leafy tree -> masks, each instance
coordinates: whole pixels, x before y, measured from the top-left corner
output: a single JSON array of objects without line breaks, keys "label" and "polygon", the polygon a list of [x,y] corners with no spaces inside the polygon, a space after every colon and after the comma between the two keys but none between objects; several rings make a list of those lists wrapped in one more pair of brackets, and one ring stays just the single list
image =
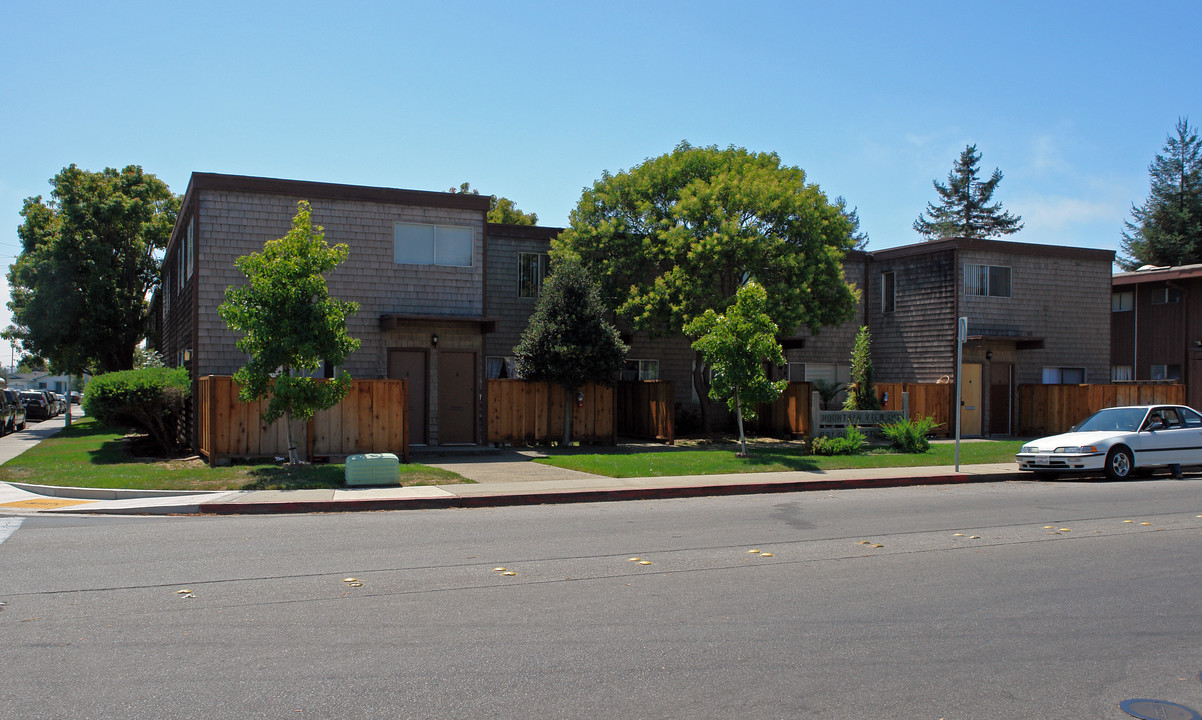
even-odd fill
[{"label": "leafy tree", "polygon": [[301,200],[290,231],[281,239],[266,242],[262,252],[239,257],[234,264],[250,280],[248,285],[229,288],[218,313],[231,329],[246,333],[237,343],[238,348],[252,357],[233,377],[241,387],[239,396],[245,403],[271,396],[261,419],[269,424],[284,416],[288,427],[289,463],[299,463],[291,420],[308,420],[318,411],[336,405],[350,391],[351,377],[344,369],[337,378],[326,381],[293,374],[314,372],[326,362],[338,366],[361,344],[347,333],[346,316],[358,311],[358,304],[330,298],[324,275],[347,259],[350,250],[345,243],[331,247],[325,242],[322,226],[313,227],[309,203]]},{"label": "leafy tree", "polygon": [[722,315],[709,310],[686,325],[685,333],[698,338],[691,345],[700,352],[714,373],[709,397],[716,400],[727,399],[727,405],[736,415],[741,448],[739,457],[747,457],[747,449],[743,424],[744,417],[753,420],[756,416],[756,404],[775,402],[787,384],[787,380],[769,381],[764,364],[784,365],[785,360],[782,348],[776,339],[778,328],[765,311],[768,304],[767,292],[753,280],[737,290],[735,302]]},{"label": "leafy tree", "polygon": [[147,294],[158,283],[159,263],[155,252],[166,248],[181,202],[162,181],[137,166],[92,172],[70,165],[52,179],[51,201],[45,203],[40,196],[25,199],[21,214],[24,219],[18,230],[23,249],[7,273],[12,296],[9,302],[23,348],[68,372],[105,372],[132,368],[135,348],[144,335],[148,318]]},{"label": "leafy tree", "polygon": [[1149,166],[1150,194],[1141,207],[1132,207],[1133,222],[1125,221],[1126,231],[1122,232],[1121,248],[1124,254],[1116,261],[1127,270],[1133,270],[1145,264],[1177,266],[1202,262],[1202,144],[1196,131],[1188,125],[1188,120],[1183,118],[1176,124],[1176,136],[1168,136],[1162,154],[1158,154]]},{"label": "leafy tree", "polygon": [[[519,210],[513,200],[495,195],[490,195],[490,206],[487,216],[487,222],[502,224],[527,225],[536,225],[538,221],[536,213],[527,213]],[[479,195],[479,191],[470,187],[470,183],[464,182],[457,188],[451,188],[448,192]]]},{"label": "leafy tree", "polygon": [[557,383],[564,388],[564,416],[563,445],[568,445],[571,435],[571,406],[577,392],[590,381],[611,385],[623,366],[627,347],[621,340],[617,329],[605,319],[605,309],[600,299],[597,286],[585,268],[576,261],[567,259],[557,261],[541,289],[535,311],[532,315],[519,343],[513,350],[518,376],[528,380],[544,380]]},{"label": "leafy tree", "polygon": [[849,392],[844,404],[844,410],[880,410],[881,406],[873,380],[873,369],[871,353],[871,336],[867,326],[862,326],[858,332],[853,345],[851,360]]},{"label": "leafy tree", "polygon": [[1022,229],[1021,218],[1003,210],[1000,202],[990,204],[993,194],[1003,177],[1002,172],[996,168],[989,180],[982,182],[978,178],[980,156],[975,145],[968,145],[964,150],[948,175],[947,186],[934,179],[933,184],[940,197],[940,205],[927,204],[927,210],[913,223],[913,228],[929,240],[936,240],[954,237],[975,238],[991,238],[1015,233]]},{"label": "leafy tree", "polygon": [[[846,251],[854,247],[853,228],[843,205],[829,201],[816,185],[808,184],[803,169],[783,165],[775,153],[753,153],[741,148],[694,147],[684,141],[671,152],[614,175],[607,172],[583,193],[568,227],[553,243],[553,257],[578,256],[600,281],[605,302],[635,329],[657,334],[682,333],[686,324],[711,309],[721,313],[734,301],[737,290],[752,278],[767,292],[766,313],[785,335],[803,325],[816,332],[821,327],[841,324],[853,316],[858,292],[844,280],[842,262]],[[710,427],[709,387],[699,350],[693,376],[706,427]]]}]

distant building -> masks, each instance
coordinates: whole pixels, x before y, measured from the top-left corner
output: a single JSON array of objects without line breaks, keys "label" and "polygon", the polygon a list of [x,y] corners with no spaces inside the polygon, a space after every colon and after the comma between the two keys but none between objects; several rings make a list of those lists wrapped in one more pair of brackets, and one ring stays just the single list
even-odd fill
[{"label": "distant building", "polygon": [[1186,384],[1188,404],[1196,408],[1202,405],[1202,264],[1171,267],[1146,267],[1136,271],[1115,274],[1112,283],[1111,308],[1111,378],[1116,381],[1171,381]]}]

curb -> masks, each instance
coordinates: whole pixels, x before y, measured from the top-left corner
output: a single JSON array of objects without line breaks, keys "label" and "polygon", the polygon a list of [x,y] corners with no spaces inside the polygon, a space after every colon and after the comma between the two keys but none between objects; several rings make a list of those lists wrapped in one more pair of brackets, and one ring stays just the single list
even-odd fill
[{"label": "curb", "polygon": [[968,474],[963,472],[913,477],[866,478],[831,480],[806,480],[763,483],[720,484],[677,487],[631,488],[600,490],[502,494],[472,497],[456,496],[435,498],[377,499],[330,501],[293,501],[240,503],[234,502],[200,503],[200,514],[228,515],[247,514],[283,514],[468,508],[664,499],[855,489],[864,489],[1009,481],[1022,476],[1008,474]]},{"label": "curb", "polygon": [[174,497],[224,494],[230,491],[176,490],[151,490],[104,488],[86,488],[66,486],[49,486],[17,482],[6,482],[10,486],[38,495],[76,499],[109,500]]}]

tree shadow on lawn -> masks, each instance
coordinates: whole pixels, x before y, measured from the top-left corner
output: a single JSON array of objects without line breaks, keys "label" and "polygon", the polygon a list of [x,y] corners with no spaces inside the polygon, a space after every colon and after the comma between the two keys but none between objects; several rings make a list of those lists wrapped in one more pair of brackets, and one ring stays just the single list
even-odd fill
[{"label": "tree shadow on lawn", "polygon": [[342,488],[344,483],[344,466],[340,464],[313,464],[298,466],[257,466],[249,468],[246,473],[252,480],[240,488],[244,490],[285,490]]}]

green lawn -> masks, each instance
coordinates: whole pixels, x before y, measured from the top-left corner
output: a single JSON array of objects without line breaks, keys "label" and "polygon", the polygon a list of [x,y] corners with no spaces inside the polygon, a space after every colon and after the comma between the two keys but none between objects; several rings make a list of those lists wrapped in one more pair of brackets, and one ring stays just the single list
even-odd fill
[{"label": "green lawn", "polygon": [[[954,444],[939,443],[923,454],[896,454],[877,451],[868,454],[852,456],[810,456],[797,446],[752,448],[749,458],[736,458],[736,448],[698,449],[668,447],[651,451],[617,449],[602,453],[579,454],[569,453],[536,460],[545,464],[612,477],[644,477],[808,470],[826,470],[847,468],[935,466],[954,465]],[[960,463],[967,464],[1012,462],[1023,441],[987,441],[983,442],[960,443]]]},{"label": "green lawn", "polygon": [[[129,457],[123,432],[101,425],[92,418],[83,418],[1,466],[0,481],[35,483],[44,485],[107,488],[186,490],[240,490],[334,488],[343,486],[344,464],[318,464],[289,469],[273,463],[247,464],[210,468],[198,459],[162,460]],[[429,485],[471,482],[452,472],[412,463],[401,465],[401,485]]]}]

